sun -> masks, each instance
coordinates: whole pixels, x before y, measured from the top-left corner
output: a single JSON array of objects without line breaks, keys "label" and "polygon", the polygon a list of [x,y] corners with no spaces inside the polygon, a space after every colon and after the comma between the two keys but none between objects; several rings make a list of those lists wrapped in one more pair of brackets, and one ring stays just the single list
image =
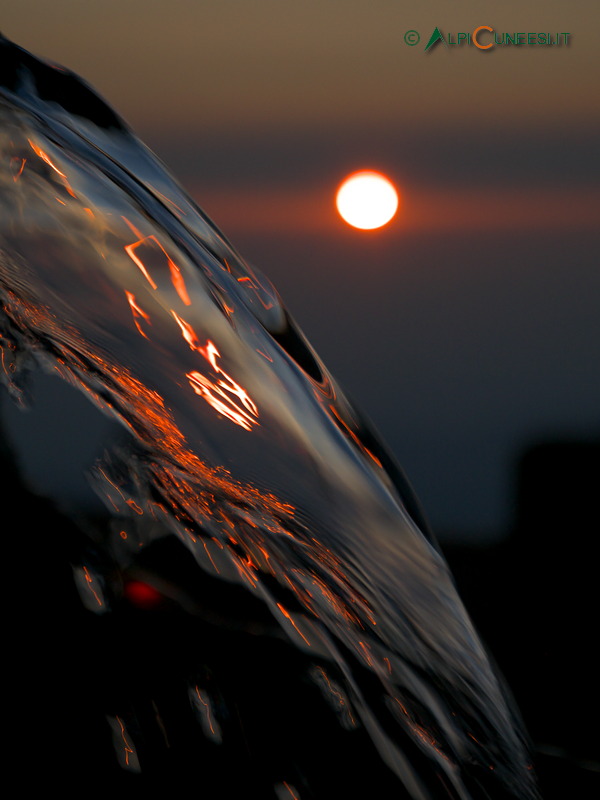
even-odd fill
[{"label": "sun", "polygon": [[367,170],[363,170],[352,174],[345,179],[337,191],[336,200],[337,209],[341,217],[351,226],[364,230],[375,229],[381,227],[390,221],[396,213],[399,203],[398,194],[390,180],[378,172]]}]

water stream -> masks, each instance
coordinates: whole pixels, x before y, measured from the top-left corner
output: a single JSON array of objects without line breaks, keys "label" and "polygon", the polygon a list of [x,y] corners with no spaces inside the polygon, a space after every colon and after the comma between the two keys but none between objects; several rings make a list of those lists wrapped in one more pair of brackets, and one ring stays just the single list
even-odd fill
[{"label": "water stream", "polygon": [[[328,797],[356,772],[377,797],[437,798],[536,797],[522,731],[457,593],[444,560],[429,533],[402,472],[308,344],[270,282],[247,263],[113,111],[75,75],[0,39],[0,272],[2,379],[16,404],[28,404],[27,375],[40,370],[60,377],[121,426],[122,434],[89,469],[89,481],[106,505],[107,525],[89,535],[96,556],[73,566],[85,606],[105,618],[120,611],[125,589],[143,605],[143,587],[153,583],[147,569],[136,585],[121,579],[166,541],[173,541],[193,565],[185,590],[154,569],[154,587],[221,636],[231,627],[256,643],[278,641],[291,662],[302,665],[299,681],[316,705],[322,701],[322,722],[301,720],[302,709],[288,708],[307,743],[305,754],[292,747],[283,770],[274,757],[259,762],[265,797]],[[232,702],[198,663],[187,675],[187,705],[201,735],[216,752],[227,745]],[[115,713],[110,720],[124,770],[153,770],[135,733],[143,723]],[[341,768],[331,753],[310,751],[310,740],[321,724],[339,732],[341,748],[365,753],[363,766],[355,755]],[[166,711],[159,722],[172,742]]]}]

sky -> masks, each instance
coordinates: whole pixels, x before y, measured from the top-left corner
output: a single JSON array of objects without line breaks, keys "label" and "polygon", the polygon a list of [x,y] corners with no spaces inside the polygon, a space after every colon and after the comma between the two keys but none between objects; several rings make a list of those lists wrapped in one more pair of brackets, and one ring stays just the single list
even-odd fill
[{"label": "sky", "polygon": [[[600,276],[598,268],[600,179],[597,151],[600,117],[597,83],[600,61],[593,21],[598,18],[596,1],[517,0],[415,4],[396,0],[305,0],[212,0],[103,0],[99,2],[2,0],[0,31],[24,48],[74,70],[94,86],[162,160],[245,257],[273,281],[313,346],[359,407],[367,413],[407,473],[438,536],[474,542],[499,536],[510,527],[514,512],[514,466],[524,448],[543,439],[600,440]],[[360,232],[349,228],[336,214],[332,198],[345,175],[362,168],[380,169],[397,185],[401,200],[398,216],[381,231]],[[436,27],[453,39],[484,24],[502,32],[570,33],[567,45],[478,48],[440,43],[425,53],[425,45]],[[408,31],[418,31],[420,42],[412,47],[403,38]]]}]

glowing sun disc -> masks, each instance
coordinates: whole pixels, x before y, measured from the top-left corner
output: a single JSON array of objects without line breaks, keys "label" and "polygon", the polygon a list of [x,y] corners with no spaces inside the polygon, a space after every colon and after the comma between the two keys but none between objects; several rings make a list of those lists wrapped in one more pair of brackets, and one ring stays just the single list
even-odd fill
[{"label": "glowing sun disc", "polygon": [[382,174],[372,171],[360,171],[347,177],[338,190],[336,197],[336,206],[341,217],[351,226],[365,230],[378,228],[384,225],[392,219],[397,211],[399,202],[397,193],[392,183]]}]

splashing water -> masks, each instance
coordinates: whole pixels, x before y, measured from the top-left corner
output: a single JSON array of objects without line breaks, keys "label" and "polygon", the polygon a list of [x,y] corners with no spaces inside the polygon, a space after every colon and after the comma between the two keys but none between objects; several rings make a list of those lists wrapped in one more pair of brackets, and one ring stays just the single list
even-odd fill
[{"label": "splashing water", "polygon": [[[117,614],[124,597],[148,609],[166,595],[200,618],[222,649],[228,626],[241,628],[256,654],[264,642],[276,642],[287,654],[278,665],[265,660],[264,691],[289,680],[295,668],[307,708],[319,708],[320,722],[303,720],[302,702],[286,701],[284,732],[257,728],[268,741],[245,745],[264,784],[261,797],[335,797],[347,786],[371,786],[377,797],[435,798],[536,797],[520,729],[400,471],[305,341],[270,283],[247,264],[107,105],[71,72],[43,62],[0,38],[3,69],[0,90],[0,268],[2,379],[16,402],[26,403],[25,372],[33,366],[54,373],[78,388],[126,430],[126,444],[108,449],[90,477],[110,512],[111,522],[94,540],[95,559],[75,566],[75,577],[87,607],[105,615]],[[186,674],[187,705],[199,735],[216,751],[232,740],[232,703],[241,717],[245,701],[229,701],[215,671],[198,664]],[[115,582],[115,569],[130,573],[166,541],[174,541],[192,563],[189,591],[165,579]],[[142,723],[115,712],[109,722],[121,764],[127,770],[153,770],[137,732]],[[302,732],[286,749],[276,742],[294,728]],[[160,724],[166,740],[175,740],[163,711]],[[267,715],[268,698],[260,699],[255,713]],[[241,686],[250,664],[243,663],[237,674]],[[272,747],[270,759],[253,755]],[[239,726],[247,733],[254,723],[242,720]]]}]

